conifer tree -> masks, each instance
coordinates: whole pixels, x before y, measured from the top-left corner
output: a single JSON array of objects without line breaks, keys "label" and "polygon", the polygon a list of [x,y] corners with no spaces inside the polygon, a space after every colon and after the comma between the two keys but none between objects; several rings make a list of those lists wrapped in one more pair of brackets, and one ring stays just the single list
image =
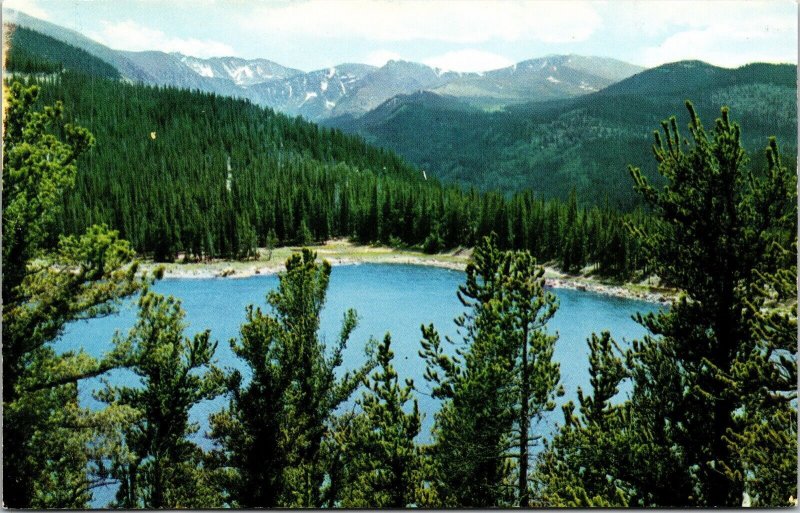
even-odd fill
[{"label": "conifer tree", "polygon": [[314,241],[314,237],[306,222],[304,218],[298,227],[296,240],[299,245],[311,245]]},{"label": "conifer tree", "polygon": [[109,475],[120,482],[115,506],[126,508],[207,508],[218,504],[219,494],[210,489],[202,464],[202,450],[188,438],[198,431],[198,426],[189,423],[189,410],[201,401],[215,397],[222,391],[222,372],[211,363],[217,344],[211,342],[208,330],[190,339],[184,337],[184,314],[177,300],[147,291],[139,300],[139,320],[127,336],[116,340],[117,347],[129,355],[130,367],[141,379],[143,387],[113,386],[109,384],[98,396],[105,402],[129,407],[136,412],[136,418],[121,427],[124,437],[122,450],[113,455]]},{"label": "conifer tree", "polygon": [[587,340],[590,350],[589,371],[592,394],[588,396],[582,389],[578,389],[579,414],[575,414],[575,405],[570,401],[562,407],[564,414],[564,425],[553,439],[545,443],[545,449],[538,457],[534,480],[536,495],[534,505],[541,507],[625,507],[638,504],[629,494],[634,490],[623,478],[638,467],[630,459],[630,439],[625,407],[612,404],[612,399],[617,395],[621,381],[626,377],[623,354],[607,331],[598,336],[594,334]]},{"label": "conifer tree", "polygon": [[342,491],[342,498],[339,504],[343,507],[402,508],[417,504],[417,493],[422,481],[419,449],[413,441],[420,431],[421,419],[416,400],[414,400],[410,412],[405,405],[412,400],[413,382],[407,379],[404,387],[399,384],[397,373],[392,365],[391,337],[388,333],[377,347],[376,361],[378,367],[368,383],[369,391],[364,393],[359,403],[363,411],[363,418],[354,422],[359,428],[350,430],[348,438],[344,464],[348,467],[349,480]]},{"label": "conifer tree", "polygon": [[503,329],[507,341],[512,343],[513,358],[517,359],[516,368],[519,403],[516,412],[518,462],[518,498],[520,507],[530,506],[530,494],[528,485],[529,471],[529,447],[532,442],[530,431],[532,420],[538,420],[544,412],[554,410],[553,400],[560,377],[559,364],[552,360],[557,337],[546,333],[546,325],[556,312],[558,304],[554,295],[544,290],[544,270],[528,252],[505,253],[511,257],[500,271],[504,279],[500,318],[509,318],[509,326]]},{"label": "conifer tree", "polygon": [[[761,506],[788,505],[789,498],[796,495],[796,265],[796,178],[781,164],[775,140],[767,147],[767,172],[753,171],[740,144],[740,130],[723,108],[712,137],[706,134],[689,102],[691,143],[680,137],[675,119],[663,123],[664,139],[656,132],[655,155],[667,184],[661,191],[648,183],[639,169],[631,169],[637,188],[657,213],[655,220],[639,226],[637,235],[648,253],[648,266],[667,282],[685,291],[670,310],[638,318],[654,334],[636,342],[626,354],[624,374],[615,358],[598,359],[610,385],[629,375],[634,386],[629,400],[595,421],[598,401],[581,399],[581,418],[573,417],[571,405],[565,411],[566,425],[541,458],[536,480],[545,498],[556,504],[579,506],[633,505],[644,506],[738,506],[746,500]],[[596,359],[592,356],[592,375],[596,375]],[[596,396],[604,388],[593,382]]]},{"label": "conifer tree", "polygon": [[[792,177],[780,165],[774,140],[768,152],[770,171],[763,177],[752,170],[740,142],[740,126],[730,121],[727,108],[723,108],[712,136],[708,136],[689,102],[691,145],[679,135],[675,118],[663,123],[664,140],[656,133],[655,155],[661,172],[669,185],[661,192],[651,185],[637,168],[631,168],[636,187],[658,214],[659,222],[644,236],[653,269],[665,280],[686,292],[668,313],[646,316],[640,320],[655,335],[634,346],[632,372],[640,391],[651,390],[649,402],[637,405],[637,391],[633,392],[634,407],[656,407],[661,418],[656,425],[661,443],[679,446],[679,476],[664,476],[662,497],[678,495],[680,505],[734,506],[741,504],[744,488],[742,462],[732,451],[727,441],[728,433],[739,431],[742,420],[742,396],[732,383],[738,359],[752,354],[757,343],[748,326],[747,305],[754,292],[754,276],[781,270],[781,262],[772,257],[772,245],[796,237],[794,190]],[[759,189],[776,192],[766,208]],[[687,483],[685,488],[675,491],[676,482]]]},{"label": "conifer tree", "polygon": [[747,316],[753,343],[749,350],[738,355],[732,367],[732,376],[743,405],[739,426],[726,437],[731,451],[741,462],[741,472],[728,466],[725,473],[733,480],[742,481],[753,506],[764,507],[787,506],[790,497],[797,497],[797,453],[788,449],[797,441],[797,268],[795,264],[797,253],[796,230],[796,199],[794,178],[781,163],[776,141],[772,139],[766,150],[768,165],[765,182],[756,192],[757,211],[765,218],[772,220],[772,233],[761,233],[773,241],[765,258],[775,263],[775,270],[756,274],[747,303]]},{"label": "conifer tree", "polygon": [[[528,474],[528,452],[531,423],[545,411],[554,408],[552,401],[559,378],[558,364],[551,362],[555,337],[544,334],[544,326],[558,308],[554,296],[544,291],[543,273],[529,254],[498,250],[495,237],[486,237],[476,249],[466,271],[466,282],[459,290],[459,297],[468,311],[455,321],[461,329],[464,342],[453,355],[447,354],[434,327],[423,327],[422,357],[426,360],[426,379],[434,385],[433,396],[445,399],[434,426],[434,445],[431,450],[437,472],[438,494],[444,505],[485,507],[516,503],[525,505],[529,503]],[[517,463],[517,485],[512,485],[514,459]],[[516,487],[516,496],[511,492]]]},{"label": "conifer tree", "polygon": [[231,397],[229,407],[210,416],[211,436],[221,448],[213,451],[213,464],[218,485],[225,493],[225,502],[233,507],[276,507],[284,487],[283,475],[288,449],[282,435],[282,426],[289,421],[284,412],[284,402],[290,380],[289,369],[281,364],[288,360],[287,349],[277,338],[278,326],[274,319],[251,306],[247,310],[246,322],[241,327],[240,340],[231,344],[235,354],[249,367],[251,374],[250,382],[244,385],[240,372],[233,372],[227,386]]},{"label": "conifer tree", "polygon": [[579,222],[577,203],[577,199],[574,189],[570,194],[567,209],[567,214],[565,220],[565,224],[561,230],[563,243],[561,268],[566,272],[570,272],[579,271],[583,264],[583,238]]},{"label": "conifer tree", "polygon": [[[593,452],[604,461],[622,463],[599,465],[607,479],[595,479],[579,469],[594,468],[582,446],[581,429],[567,428],[555,441],[545,468],[561,468],[555,475],[572,476],[570,504],[628,504],[668,506],[736,506],[742,503],[744,493],[759,497],[763,504],[779,505],[780,487],[785,501],[795,489],[796,472],[787,441],[795,435],[790,424],[793,394],[783,380],[793,375],[784,362],[796,349],[777,333],[790,331],[763,327],[779,317],[778,325],[791,326],[791,317],[775,313],[780,287],[757,278],[779,274],[790,268],[796,254],[779,248],[796,246],[794,178],[781,167],[774,140],[767,151],[769,170],[762,175],[750,169],[740,142],[740,130],[724,108],[711,138],[705,132],[689,102],[691,143],[680,137],[674,117],[663,125],[665,141],[656,133],[655,156],[668,185],[661,191],[649,184],[638,169],[631,169],[637,188],[656,211],[659,220],[638,233],[648,252],[650,266],[661,278],[685,291],[669,311],[638,318],[654,335],[634,343],[625,360],[634,385],[630,401],[618,410],[621,416],[617,424],[599,430]],[[758,477],[768,465],[772,470],[769,486]],[[779,408],[762,408],[771,403]],[[549,489],[557,490],[558,480]]]},{"label": "conifer tree", "polygon": [[216,466],[229,495],[228,502],[243,507],[296,506],[317,507],[323,503],[322,489],[327,470],[321,449],[337,408],[349,398],[371,369],[371,363],[337,377],[337,369],[342,365],[342,355],[349,337],[356,325],[356,313],[351,310],[345,314],[339,339],[328,355],[318,334],[321,310],[324,305],[331,269],[327,262],[315,263],[316,254],[305,248],[301,254],[295,254],[286,261],[286,272],[279,275],[279,288],[268,295],[269,313],[249,307],[247,321],[241,328],[241,340],[231,342],[234,352],[251,369],[251,381],[245,385],[239,372],[234,372],[228,385],[231,396],[230,407],[211,417],[212,435],[222,447],[216,454]]},{"label": "conifer tree", "polygon": [[51,346],[68,322],[110,313],[119,299],[134,292],[141,286],[130,245],[119,238],[118,232],[96,225],[79,236],[59,237],[55,247],[48,246],[64,194],[75,184],[76,158],[94,143],[87,129],[62,123],[62,104],[35,110],[39,89],[15,82],[7,89],[3,147],[3,321],[3,427],[4,503],[11,507],[85,507],[95,483],[87,477],[91,443],[117,414],[113,412],[91,413],[78,405],[77,384],[81,379],[99,375],[124,363],[120,354],[112,352],[98,360],[81,351],[57,354]]},{"label": "conifer tree", "polygon": [[278,240],[277,235],[274,228],[270,228],[270,229],[266,237],[266,246],[268,253],[267,259],[269,262],[272,258],[273,251],[276,247],[279,241]]}]

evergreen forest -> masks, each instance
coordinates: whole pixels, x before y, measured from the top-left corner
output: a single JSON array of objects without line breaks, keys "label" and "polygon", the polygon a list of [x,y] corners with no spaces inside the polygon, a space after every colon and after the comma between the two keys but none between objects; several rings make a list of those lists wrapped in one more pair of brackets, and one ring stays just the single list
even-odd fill
[{"label": "evergreen forest", "polygon": [[432,253],[459,246],[471,246],[492,232],[497,233],[499,246],[505,249],[527,249],[541,261],[552,261],[569,273],[590,266],[606,276],[625,277],[645,268],[639,244],[626,227],[646,225],[649,217],[642,208],[625,214],[606,204],[592,207],[582,206],[574,192],[564,201],[546,199],[530,190],[516,194],[484,193],[441,184],[388,151],[369,146],[362,139],[273,112],[240,100],[189,91],[133,85],[67,72],[54,77],[26,77],[26,83],[39,86],[43,103],[62,102],[66,119],[89,129],[99,141],[80,157],[75,186],[63,196],[63,210],[50,242],[59,234],[79,234],[94,223],[111,226],[140,253],[161,261],[174,261],[179,253],[189,260],[216,258],[250,258],[272,233],[280,245],[301,245],[344,236],[366,243],[418,247]]}]

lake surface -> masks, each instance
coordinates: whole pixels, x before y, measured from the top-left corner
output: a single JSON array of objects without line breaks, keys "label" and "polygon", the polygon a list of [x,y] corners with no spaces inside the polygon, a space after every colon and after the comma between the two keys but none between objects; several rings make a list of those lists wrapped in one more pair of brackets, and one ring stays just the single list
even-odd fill
[{"label": "lake surface", "polygon": [[[386,332],[391,332],[395,366],[401,380],[410,378],[414,380],[421,413],[425,415],[419,441],[427,441],[439,402],[425,395],[431,389],[423,379],[424,365],[418,354],[421,336],[420,325],[434,323],[442,336],[458,337],[453,318],[462,313],[463,308],[456,296],[457,287],[465,280],[463,272],[433,267],[392,264],[364,264],[333,267],[327,298],[321,321],[322,338],[332,344],[336,341],[344,312],[353,307],[359,315],[359,325],[350,338],[344,357],[344,368],[354,369],[365,360],[364,349],[370,337],[381,339]],[[587,337],[608,329],[620,345],[642,336],[646,331],[630,317],[636,313],[655,311],[659,306],[650,303],[567,289],[552,289],[560,301],[560,308],[548,326],[550,331],[559,333],[554,358],[561,364],[561,380],[567,394],[558,400],[559,404],[576,397],[577,386],[589,391]],[[243,367],[230,349],[229,340],[238,336],[239,327],[245,321],[245,307],[250,304],[265,306],[267,291],[277,288],[278,278],[274,275],[245,278],[164,279],[153,287],[156,292],[181,298],[188,325],[186,336],[210,327],[212,339],[220,341],[215,358],[221,367]],[[109,349],[115,332],[127,333],[136,321],[136,302],[134,298],[125,303],[117,315],[70,324],[55,347],[59,352],[82,348],[98,357]],[[195,439],[205,447],[210,443],[205,437],[208,414],[221,408],[227,401],[223,397],[197,405],[191,412],[193,420],[200,423],[201,429]],[[539,434],[549,436],[564,419],[559,407],[534,429]],[[90,392],[100,384],[98,379],[81,382],[80,391],[82,405],[96,406]],[[112,381],[137,382],[131,371],[115,371],[111,376]]]}]

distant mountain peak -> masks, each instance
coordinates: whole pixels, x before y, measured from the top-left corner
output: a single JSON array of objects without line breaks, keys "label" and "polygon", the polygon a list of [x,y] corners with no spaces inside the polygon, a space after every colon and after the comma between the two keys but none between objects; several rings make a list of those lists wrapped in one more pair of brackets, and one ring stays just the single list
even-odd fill
[{"label": "distant mountain peak", "polygon": [[302,71],[286,67],[266,59],[246,59],[238,57],[215,57],[203,59],[178,53],[173,53],[180,61],[200,76],[208,78],[219,78],[232,80],[236,85],[246,86],[269,81],[286,79],[302,73]]},{"label": "distant mountain peak", "polygon": [[614,59],[573,55],[551,55],[519,62],[510,67],[479,73],[455,72],[401,59],[390,60],[380,67],[354,63],[345,63],[306,73],[266,59],[249,59],[232,56],[201,58],[180,53],[168,53],[156,51],[134,52],[112,50],[77,33],[5,8],[5,16],[44,34],[82,49],[114,66],[125,79],[150,84],[200,90],[222,95],[248,98],[255,103],[292,115],[301,115],[312,120],[343,116],[359,117],[396,95],[428,90],[441,96],[456,98],[474,107],[492,110],[520,103],[573,97],[598,91],[643,69]]}]

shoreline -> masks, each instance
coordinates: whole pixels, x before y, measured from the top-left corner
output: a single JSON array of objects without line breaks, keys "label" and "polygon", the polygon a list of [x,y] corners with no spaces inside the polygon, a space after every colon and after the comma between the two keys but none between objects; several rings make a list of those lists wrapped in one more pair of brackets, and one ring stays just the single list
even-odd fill
[{"label": "shoreline", "polygon": [[[342,240],[334,240],[320,246],[309,246],[311,250],[316,252],[318,260],[326,260],[333,266],[368,264],[387,264],[416,265],[464,271],[471,253],[471,249],[459,248],[450,252],[431,255],[415,251],[373,246],[361,246]],[[177,279],[208,279],[217,278],[240,279],[277,274],[284,269],[284,264],[289,255],[300,250],[300,246],[274,249],[272,259],[266,260],[268,251],[260,247],[258,259],[246,261],[219,260],[206,263],[173,263],[157,264],[153,262],[142,262],[141,269],[151,271],[161,265],[164,269],[164,278]],[[545,265],[546,287],[584,291],[616,297],[667,305],[677,296],[676,291],[657,289],[643,284],[627,283],[621,284],[605,282],[589,276],[576,276],[563,273],[552,267]]]}]

